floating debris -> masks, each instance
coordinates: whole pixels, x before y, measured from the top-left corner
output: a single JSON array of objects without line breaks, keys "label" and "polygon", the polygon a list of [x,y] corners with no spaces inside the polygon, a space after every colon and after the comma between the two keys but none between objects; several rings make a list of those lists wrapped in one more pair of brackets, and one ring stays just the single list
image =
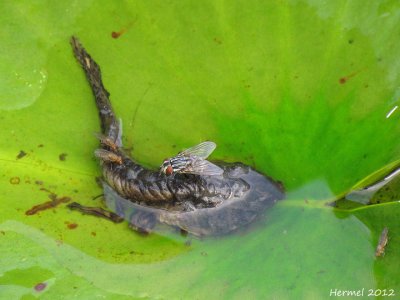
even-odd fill
[{"label": "floating debris", "polygon": [[27,155],[28,154],[24,151],[22,149],[16,157],[16,159],[20,159]]},{"label": "floating debris", "polygon": [[68,154],[64,153],[61,153],[59,156],[59,160],[61,161],[65,161]]},{"label": "floating debris", "polygon": [[111,37],[115,39],[119,38],[122,34],[126,32],[126,29],[124,28],[119,31],[117,33],[116,31],[112,31],[111,36]]},{"label": "floating debris", "polygon": [[78,226],[78,224],[74,223],[68,223],[67,226],[69,229],[76,229]]},{"label": "floating debris", "polygon": [[17,177],[14,177],[10,178],[10,183],[14,185],[21,183],[20,182],[20,178],[16,176]]},{"label": "floating debris", "polygon": [[84,214],[97,216],[100,217],[107,219],[115,223],[119,223],[123,221],[123,218],[112,212],[103,209],[99,207],[92,207],[84,206],[76,202],[73,202],[66,206],[72,210],[75,210],[79,211]]},{"label": "floating debris", "polygon": [[111,32],[111,36],[113,39],[117,39],[122,35],[127,32],[127,30],[131,28],[134,24],[136,21],[136,17],[135,20],[128,23],[127,26],[126,26],[118,31],[113,31]]},{"label": "floating debris", "polygon": [[39,292],[44,290],[46,288],[47,284],[45,283],[40,283],[36,284],[34,288],[35,290],[35,291]]},{"label": "floating debris", "polygon": [[51,200],[34,206],[30,209],[25,212],[26,215],[33,215],[40,211],[46,210],[51,208],[55,208],[57,206],[62,203],[66,203],[70,201],[72,199],[69,197],[65,197],[57,198],[57,195],[52,193],[52,194],[48,195]]}]

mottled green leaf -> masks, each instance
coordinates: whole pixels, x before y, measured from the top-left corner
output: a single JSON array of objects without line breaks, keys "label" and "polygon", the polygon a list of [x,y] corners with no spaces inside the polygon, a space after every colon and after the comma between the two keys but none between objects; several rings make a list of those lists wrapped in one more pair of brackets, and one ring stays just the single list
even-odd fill
[{"label": "mottled green leaf", "polygon": [[[377,172],[399,160],[400,38],[400,4],[396,1],[200,1],[82,1],[63,2],[4,1],[0,4],[2,45],[0,49],[1,82],[0,197],[0,297],[5,299],[62,298],[90,299],[104,297],[108,299],[140,298],[191,299],[296,299],[328,298],[332,289],[349,290],[370,289],[393,289],[400,294],[398,201],[343,211],[325,205],[358,184],[372,181]],[[289,197],[268,211],[260,222],[235,234],[217,239],[193,240],[191,244],[177,233],[159,234],[144,237],[130,231],[125,223],[117,224],[67,210],[65,203],[33,215],[24,214],[33,206],[48,201],[51,193],[88,205],[101,205],[101,200],[91,200],[102,192],[94,181],[101,171],[93,156],[97,143],[94,133],[99,131],[99,123],[92,95],[83,73],[73,56],[69,43],[70,35],[76,35],[102,68],[104,80],[116,112],[123,122],[125,144],[137,161],[154,169],[166,158],[205,139],[219,144],[212,158],[246,163],[284,183]],[[385,257],[374,258],[375,248],[383,227],[388,227],[390,237]],[[34,286],[42,281],[48,285],[42,292],[35,291]]]}]

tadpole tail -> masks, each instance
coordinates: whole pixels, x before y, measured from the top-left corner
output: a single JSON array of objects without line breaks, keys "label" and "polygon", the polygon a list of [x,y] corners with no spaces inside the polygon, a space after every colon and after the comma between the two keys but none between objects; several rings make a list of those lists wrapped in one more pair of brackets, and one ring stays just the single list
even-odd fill
[{"label": "tadpole tail", "polygon": [[109,93],[102,84],[101,71],[98,65],[85,50],[82,45],[76,37],[72,36],[70,41],[75,55],[85,72],[88,81],[91,87],[99,113],[101,123],[102,133],[110,138],[114,141],[117,141],[119,137],[120,125],[114,114],[109,98]]}]

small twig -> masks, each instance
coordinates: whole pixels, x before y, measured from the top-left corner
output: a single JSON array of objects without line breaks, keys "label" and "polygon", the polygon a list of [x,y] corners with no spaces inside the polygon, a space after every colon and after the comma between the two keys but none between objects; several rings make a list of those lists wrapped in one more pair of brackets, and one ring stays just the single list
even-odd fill
[{"label": "small twig", "polygon": [[69,204],[66,206],[72,210],[76,210],[79,211],[84,214],[91,215],[104,218],[109,220],[115,223],[119,223],[123,221],[124,219],[116,214],[112,212],[102,209],[104,208],[97,207],[93,207],[83,206],[76,202],[74,202]]}]

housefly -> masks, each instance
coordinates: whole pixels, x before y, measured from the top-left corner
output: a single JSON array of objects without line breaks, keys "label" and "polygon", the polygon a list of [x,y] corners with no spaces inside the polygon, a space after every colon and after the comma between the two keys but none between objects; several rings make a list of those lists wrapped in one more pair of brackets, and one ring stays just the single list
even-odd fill
[{"label": "housefly", "polygon": [[118,149],[118,145],[109,137],[99,133],[95,133],[95,136],[99,139],[101,144],[109,147],[112,151],[116,151]]},{"label": "housefly", "polygon": [[224,171],[219,167],[205,159],[213,152],[216,147],[215,143],[210,141],[206,141],[185,150],[179,153],[175,156],[171,158],[165,159],[163,163],[160,168],[160,173],[164,173],[168,176],[177,173],[187,173],[207,176],[222,175]]},{"label": "housefly", "polygon": [[123,161],[121,156],[120,156],[117,154],[107,150],[102,149],[98,149],[96,150],[95,151],[95,156],[105,162],[110,162],[115,163],[121,165]]}]

